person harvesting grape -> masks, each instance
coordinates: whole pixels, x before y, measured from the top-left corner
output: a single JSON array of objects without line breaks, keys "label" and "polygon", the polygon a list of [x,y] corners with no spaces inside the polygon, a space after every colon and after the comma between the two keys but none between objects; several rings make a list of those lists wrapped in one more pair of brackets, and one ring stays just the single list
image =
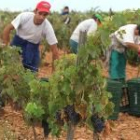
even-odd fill
[{"label": "person harvesting grape", "polygon": [[80,36],[80,32],[87,32],[88,37],[90,35],[94,35],[99,25],[101,25],[102,19],[101,15],[97,14],[94,14],[92,18],[84,20],[85,21],[80,22],[73,32],[70,38],[70,45],[72,53],[73,53],[77,54],[78,50],[79,40]]},{"label": "person harvesting grape", "polygon": [[111,44],[108,50],[107,55],[106,63],[109,67],[109,75],[111,79],[115,80],[119,80],[124,81],[126,77],[125,68],[126,70],[126,59],[127,61],[126,54],[126,50],[128,49],[132,49],[136,50],[140,55],[140,25],[134,24],[128,24],[121,27],[116,31],[110,35],[111,43]]},{"label": "person harvesting grape", "polygon": [[5,43],[5,45],[8,45],[10,41],[10,33],[12,30],[16,30],[16,33],[10,45],[15,46],[21,47],[22,53],[22,62],[24,67],[33,71],[38,71],[39,64],[40,60],[39,51],[39,45],[43,37],[44,38],[45,38],[49,45],[50,45],[53,56],[53,60],[58,59],[58,51],[57,44],[58,42],[54,32],[53,28],[51,24],[46,17],[49,15],[51,6],[49,2],[45,1],[42,1],[38,3],[34,11],[35,12],[24,12],[19,14],[10,24],[6,26],[3,32],[3,43]]}]

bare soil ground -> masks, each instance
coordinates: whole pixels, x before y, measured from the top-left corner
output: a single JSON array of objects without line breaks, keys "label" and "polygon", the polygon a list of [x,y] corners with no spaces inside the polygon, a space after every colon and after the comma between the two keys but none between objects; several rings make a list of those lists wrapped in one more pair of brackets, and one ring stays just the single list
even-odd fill
[{"label": "bare soil ground", "polygon": [[[34,140],[32,128],[26,124],[23,120],[22,112],[13,110],[11,106],[10,105],[6,105],[3,109],[0,110],[0,140]],[[104,131],[100,135],[100,139],[103,140],[140,140],[140,117],[131,116],[126,113],[120,113],[117,121],[111,121],[111,120],[106,122],[106,127]],[[92,131],[88,128],[84,126],[80,127],[78,126],[76,129],[75,133],[74,140],[93,140],[93,136]],[[52,68],[51,64],[52,60],[51,57],[51,53],[46,54],[46,59],[45,66],[41,68],[39,73],[39,77],[48,77],[50,76],[52,72]],[[138,72],[138,68],[137,67],[133,67],[128,65],[127,68],[127,78],[129,79],[137,77]],[[45,140],[44,136],[43,135],[43,131],[40,125],[39,124],[35,127],[37,134],[37,140]],[[51,136],[49,136],[48,140],[65,140],[66,138],[66,134],[64,131],[59,138],[55,138]],[[103,75],[107,76],[107,72],[105,70]],[[64,53],[60,51],[60,55]]]}]

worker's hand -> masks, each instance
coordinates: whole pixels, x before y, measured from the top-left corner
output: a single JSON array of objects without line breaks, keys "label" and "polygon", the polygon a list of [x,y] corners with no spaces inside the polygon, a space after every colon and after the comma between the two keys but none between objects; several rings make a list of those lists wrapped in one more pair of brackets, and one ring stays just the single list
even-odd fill
[{"label": "worker's hand", "polygon": [[53,53],[52,60],[52,72],[55,70],[54,63],[55,60],[58,59],[59,59],[59,55],[57,54],[54,55]]},{"label": "worker's hand", "polygon": [[59,59],[59,54],[57,46],[57,44],[53,44],[55,45],[51,45],[52,57],[53,60]]},{"label": "worker's hand", "polygon": [[57,59],[59,59],[59,54],[57,52],[56,54],[53,54],[52,58],[53,56],[53,61]]}]

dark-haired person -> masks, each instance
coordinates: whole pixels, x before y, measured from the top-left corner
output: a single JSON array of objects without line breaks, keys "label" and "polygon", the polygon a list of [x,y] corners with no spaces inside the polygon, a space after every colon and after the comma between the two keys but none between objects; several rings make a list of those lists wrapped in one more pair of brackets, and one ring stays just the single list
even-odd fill
[{"label": "dark-haired person", "polygon": [[65,6],[62,11],[61,15],[64,15],[69,14],[69,7],[67,6]]},{"label": "dark-haired person", "polygon": [[77,54],[79,42],[80,32],[87,32],[87,35],[94,34],[95,34],[96,31],[99,25],[101,24],[102,18],[99,14],[97,14],[92,17],[92,18],[84,20],[85,21],[80,22],[76,28],[75,29],[70,38],[70,45],[72,53],[73,53]]},{"label": "dark-haired person", "polygon": [[140,25],[132,24],[128,24],[121,27],[116,31],[110,35],[111,41],[111,45],[110,45],[108,53],[106,62],[108,63],[109,69],[109,74],[111,79],[116,80],[120,80],[124,81],[126,77],[125,68],[126,70],[126,59],[127,61],[126,54],[126,49],[135,49],[140,55]]},{"label": "dark-haired person", "polygon": [[63,23],[66,24],[66,25],[70,23],[71,19],[70,15],[69,14],[69,7],[67,6],[66,5],[63,9],[61,14]]},{"label": "dark-haired person", "polygon": [[10,33],[12,30],[16,30],[16,34],[13,39],[11,43],[12,46],[20,46],[22,50],[22,58],[23,66],[33,71],[38,71],[39,63],[40,59],[39,52],[39,45],[43,37],[44,38],[45,38],[49,45],[50,45],[53,56],[53,59],[58,59],[58,51],[57,44],[58,42],[54,32],[53,28],[51,24],[46,17],[49,15],[51,6],[47,1],[40,1],[37,5],[34,11],[35,12],[24,12],[18,15],[10,24],[6,26],[3,32],[3,44],[4,42],[7,46],[9,44],[10,40]]}]

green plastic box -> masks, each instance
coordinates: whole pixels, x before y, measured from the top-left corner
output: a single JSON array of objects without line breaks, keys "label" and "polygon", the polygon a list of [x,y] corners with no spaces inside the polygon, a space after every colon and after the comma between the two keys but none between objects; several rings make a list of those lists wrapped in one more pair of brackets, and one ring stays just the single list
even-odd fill
[{"label": "green plastic box", "polygon": [[108,79],[107,80],[107,91],[112,93],[112,97],[111,100],[114,104],[115,105],[113,114],[108,118],[112,120],[117,120],[118,119],[118,115],[120,111],[120,105],[122,94],[122,88],[124,84],[124,83],[119,81]]},{"label": "green plastic box", "polygon": [[140,116],[140,78],[134,78],[132,79],[127,81],[128,88],[129,100],[130,107],[129,114],[137,116]]}]

